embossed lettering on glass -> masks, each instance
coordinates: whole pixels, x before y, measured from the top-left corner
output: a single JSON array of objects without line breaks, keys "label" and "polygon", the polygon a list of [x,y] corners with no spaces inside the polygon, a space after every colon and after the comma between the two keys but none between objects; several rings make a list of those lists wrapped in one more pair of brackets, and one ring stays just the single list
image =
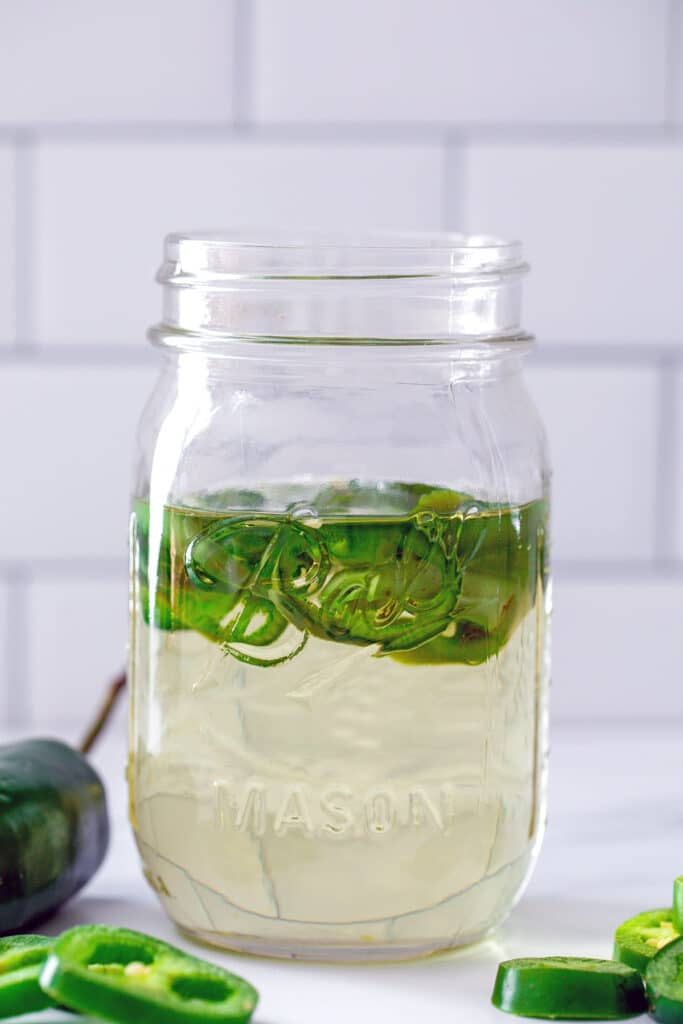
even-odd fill
[{"label": "embossed lettering on glass", "polygon": [[532,339],[520,327],[520,291],[525,267],[518,244],[459,235],[275,238],[201,234],[169,236],[160,277],[164,300],[162,321],[150,334],[163,353],[161,373],[141,423],[131,530],[131,675],[130,813],[146,876],[177,925],[204,940],[238,950],[325,959],[400,958],[475,942],[504,918],[520,895],[536,856],[544,819],[548,653],[548,471],[543,430],[522,378],[521,365]]}]

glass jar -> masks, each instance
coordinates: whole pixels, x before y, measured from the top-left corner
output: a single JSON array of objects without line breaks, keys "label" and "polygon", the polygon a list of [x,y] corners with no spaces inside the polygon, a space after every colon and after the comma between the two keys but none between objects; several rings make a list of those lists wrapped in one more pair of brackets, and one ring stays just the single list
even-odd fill
[{"label": "glass jar", "polygon": [[548,477],[544,433],[519,371],[532,340],[519,326],[522,257],[518,244],[458,235],[260,240],[231,235],[170,235],[160,276],[164,297],[163,321],[150,334],[165,356],[159,380],[143,416],[132,520],[130,807],[146,876],[177,925],[200,939],[237,950],[280,956],[344,960],[406,957],[474,942],[507,916],[523,888],[537,852],[545,811],[548,567]]}]

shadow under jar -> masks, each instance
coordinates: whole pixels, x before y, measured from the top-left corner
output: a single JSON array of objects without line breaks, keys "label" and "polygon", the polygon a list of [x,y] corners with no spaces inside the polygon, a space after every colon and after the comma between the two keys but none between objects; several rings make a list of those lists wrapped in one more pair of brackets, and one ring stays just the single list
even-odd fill
[{"label": "shadow under jar", "polygon": [[146,876],[178,926],[208,943],[266,955],[337,960],[396,959],[472,943],[504,919],[520,895],[537,852],[545,811],[548,572],[548,477],[544,433],[519,371],[532,340],[518,324],[523,264],[519,245],[485,237],[407,235],[257,239],[229,233],[174,235],[167,238],[163,268],[164,319],[150,334],[164,355],[162,372],[142,418],[131,530],[131,727],[129,777],[131,817]]}]

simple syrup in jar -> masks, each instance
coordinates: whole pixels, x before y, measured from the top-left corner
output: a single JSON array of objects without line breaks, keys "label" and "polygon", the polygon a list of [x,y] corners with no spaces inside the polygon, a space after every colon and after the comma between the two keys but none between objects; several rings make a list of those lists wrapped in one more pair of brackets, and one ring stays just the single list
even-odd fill
[{"label": "simple syrup in jar", "polygon": [[520,378],[520,356],[530,342],[514,321],[522,266],[516,246],[456,236],[266,246],[230,237],[169,238],[162,278],[167,293],[164,322],[153,334],[167,352],[166,366],[143,419],[139,467],[131,519],[131,816],[146,875],[175,923],[202,940],[249,952],[328,959],[399,958],[473,942],[504,918],[520,894],[535,858],[544,819],[548,653],[548,479],[543,434]]}]

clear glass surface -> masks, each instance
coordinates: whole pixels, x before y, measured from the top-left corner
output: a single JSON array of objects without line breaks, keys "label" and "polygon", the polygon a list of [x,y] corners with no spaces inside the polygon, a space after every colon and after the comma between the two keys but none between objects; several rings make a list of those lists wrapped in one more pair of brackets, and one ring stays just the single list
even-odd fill
[{"label": "clear glass surface", "polygon": [[[152,333],[166,357],[141,425],[131,525],[131,819],[147,877],[178,926],[211,943],[271,955],[360,960],[406,957],[477,941],[506,916],[523,889],[538,848],[545,812],[549,584],[548,553],[548,471],[543,430],[522,381],[521,360],[530,340],[510,316],[523,267],[517,247],[460,238],[341,244],[311,240],[287,246],[247,246],[239,240],[171,237],[161,277],[170,316]],[[371,266],[402,309],[421,266],[422,312],[413,310],[410,332],[396,331],[396,309],[374,297],[364,312],[358,298]],[[186,322],[193,301],[172,297],[182,291],[221,295],[198,303],[204,322]],[[271,284],[286,332],[272,334]],[[267,296],[262,305],[244,295],[252,285]]]}]

